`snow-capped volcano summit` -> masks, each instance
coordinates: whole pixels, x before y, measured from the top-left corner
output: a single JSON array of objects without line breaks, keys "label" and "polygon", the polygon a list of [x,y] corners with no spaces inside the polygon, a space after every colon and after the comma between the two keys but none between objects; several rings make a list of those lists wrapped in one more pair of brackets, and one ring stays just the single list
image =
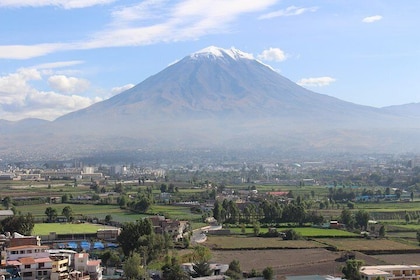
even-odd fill
[{"label": "snow-capped volcano summit", "polygon": [[210,47],[205,48],[194,53],[189,56],[191,58],[199,58],[203,57],[210,58],[224,58],[229,57],[235,60],[240,59],[254,59],[253,55],[248,53],[243,52],[233,47],[229,49],[225,49],[214,46],[210,46]]},{"label": "snow-capped volcano summit", "polygon": [[[167,149],[181,147],[230,147],[236,149],[242,147],[277,147],[301,149],[316,148],[330,149],[334,147],[344,150],[348,147],[380,148],[394,142],[401,143],[417,137],[403,137],[402,128],[412,125],[406,118],[403,122],[396,116],[378,109],[346,102],[333,97],[310,91],[289,80],[257,60],[251,55],[234,48],[224,49],[212,46],[189,55],[126,91],[89,107],[66,115],[54,121],[49,128],[43,127],[49,141],[56,141],[71,149],[70,141],[74,139],[76,147],[80,149],[80,142],[83,138],[87,149],[97,149],[91,142],[107,147],[163,147]],[[16,143],[22,139],[33,139],[33,137],[17,137],[7,142]],[[50,146],[43,136],[39,141],[39,145],[45,145],[48,150]],[[412,145],[418,145],[417,141]]]},{"label": "snow-capped volcano summit", "polygon": [[325,114],[334,114],[341,115],[344,110],[347,116],[357,117],[362,111],[372,113],[374,109],[345,102],[329,96],[312,92],[285,78],[268,66],[253,58],[251,54],[246,53],[234,48],[226,49],[210,46],[187,56],[158,73],[132,88],[107,100],[95,104],[85,109],[67,115],[58,119],[58,121],[83,116],[91,115],[96,118],[102,115],[104,119],[110,116],[110,109],[117,119],[129,114],[134,119],[143,119],[169,117],[171,121],[181,118],[185,119],[205,118],[222,119],[228,116],[238,119],[248,119],[256,117],[289,118],[297,112],[300,119],[308,116],[312,119],[317,118],[324,121]]}]

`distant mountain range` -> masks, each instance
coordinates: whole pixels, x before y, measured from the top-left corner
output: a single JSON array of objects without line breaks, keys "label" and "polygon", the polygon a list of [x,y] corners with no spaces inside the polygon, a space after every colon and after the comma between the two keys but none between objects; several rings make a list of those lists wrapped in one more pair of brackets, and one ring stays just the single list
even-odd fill
[{"label": "distant mountain range", "polygon": [[270,149],[282,151],[303,151],[316,150],[328,152],[399,152],[420,151],[420,112],[420,104],[409,104],[378,109],[346,102],[333,97],[309,91],[282,76],[271,68],[239,50],[209,47],[188,56],[122,93],[84,109],[67,114],[51,122],[31,119],[16,122],[0,121],[0,131],[4,140],[0,144],[0,154],[18,155],[75,156],[88,153],[123,150],[237,149]]}]

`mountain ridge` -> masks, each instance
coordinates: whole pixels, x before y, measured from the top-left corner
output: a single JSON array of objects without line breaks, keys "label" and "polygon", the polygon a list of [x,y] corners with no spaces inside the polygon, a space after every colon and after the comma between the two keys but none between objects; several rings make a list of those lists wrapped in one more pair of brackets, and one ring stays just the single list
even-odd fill
[{"label": "mountain ridge", "polygon": [[[420,135],[414,128],[420,128],[419,122],[420,116],[404,114],[388,108],[383,109],[360,105],[308,90],[287,79],[250,55],[236,49],[226,50],[212,46],[188,55],[128,90],[91,106],[62,116],[51,122],[41,124],[43,135],[35,135],[36,128],[15,132],[7,129],[7,138],[19,149],[26,149],[29,139],[38,150],[47,150],[52,146],[61,146],[62,154],[79,153],[103,150],[115,150],[120,148],[141,149],[171,149],[206,148],[210,147],[256,149],[263,147],[303,150],[309,149],[349,151],[366,150],[384,151],[388,150],[405,151],[420,150],[419,144],[412,140]],[[0,122],[0,133],[3,128]],[[26,141],[21,141],[23,135]]]}]

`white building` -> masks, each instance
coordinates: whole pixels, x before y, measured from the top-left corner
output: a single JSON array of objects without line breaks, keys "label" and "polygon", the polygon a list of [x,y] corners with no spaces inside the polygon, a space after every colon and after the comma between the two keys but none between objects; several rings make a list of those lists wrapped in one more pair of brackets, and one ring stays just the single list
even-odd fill
[{"label": "white building", "polygon": [[51,274],[52,266],[52,261],[49,256],[49,253],[47,252],[48,246],[25,245],[19,246],[6,248],[6,265],[13,265],[19,268],[22,276],[25,280],[46,278],[49,279]]},{"label": "white building", "polygon": [[88,272],[91,280],[102,280],[102,273],[101,260],[90,260],[89,258],[89,254],[87,253],[76,253],[74,257],[74,267],[76,271],[82,271]]},{"label": "white building", "polygon": [[362,266],[360,269],[361,278],[365,280],[375,280],[379,277],[386,280],[416,280],[420,279],[420,265],[379,265],[377,266]]}]

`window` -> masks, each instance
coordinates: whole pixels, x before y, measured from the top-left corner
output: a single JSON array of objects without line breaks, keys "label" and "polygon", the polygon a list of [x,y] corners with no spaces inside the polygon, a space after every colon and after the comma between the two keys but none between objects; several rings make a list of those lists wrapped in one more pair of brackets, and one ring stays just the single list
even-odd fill
[{"label": "window", "polygon": [[38,276],[42,276],[42,271],[39,271],[37,272]]},{"label": "window", "polygon": [[25,252],[26,251],[22,250],[18,253],[23,254],[25,254]]},{"label": "window", "polygon": [[25,277],[32,277],[32,272],[24,272],[23,275]]},{"label": "window", "polygon": [[38,268],[42,268],[46,265],[43,263],[39,263],[38,266]]},{"label": "window", "polygon": [[26,265],[24,266],[26,270],[27,269],[31,268],[31,265]]}]

